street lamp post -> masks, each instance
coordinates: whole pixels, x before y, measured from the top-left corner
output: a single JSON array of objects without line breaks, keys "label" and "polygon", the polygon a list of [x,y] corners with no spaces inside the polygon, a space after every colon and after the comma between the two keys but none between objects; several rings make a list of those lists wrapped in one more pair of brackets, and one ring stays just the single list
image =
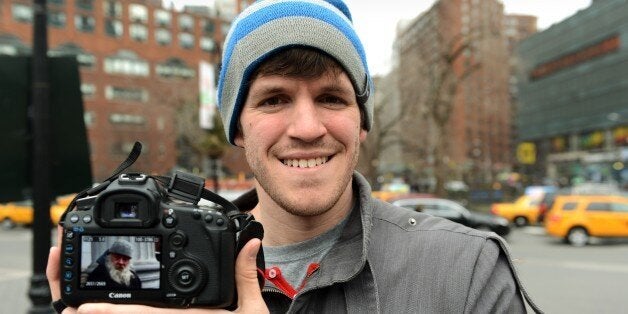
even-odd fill
[{"label": "street lamp post", "polygon": [[34,218],[32,228],[33,235],[32,256],[32,274],[28,294],[32,304],[29,313],[53,313],[50,305],[51,299],[50,291],[45,273],[49,248],[51,244],[50,227],[50,203],[51,199],[50,182],[50,133],[51,125],[50,121],[49,88],[49,72],[47,54],[47,19],[46,0],[33,0],[33,35],[31,103],[29,112],[32,123],[32,179]]}]

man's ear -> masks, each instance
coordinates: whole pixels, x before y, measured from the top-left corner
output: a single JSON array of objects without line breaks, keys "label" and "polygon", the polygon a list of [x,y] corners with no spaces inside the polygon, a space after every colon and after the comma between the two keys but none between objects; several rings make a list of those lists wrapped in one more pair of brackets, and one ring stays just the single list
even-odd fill
[{"label": "man's ear", "polygon": [[239,128],[236,132],[234,139],[234,143],[239,147],[244,148],[244,137],[240,129]]},{"label": "man's ear", "polygon": [[369,131],[365,131],[367,130],[361,128],[359,136],[360,143],[363,143],[366,139],[368,132]]}]

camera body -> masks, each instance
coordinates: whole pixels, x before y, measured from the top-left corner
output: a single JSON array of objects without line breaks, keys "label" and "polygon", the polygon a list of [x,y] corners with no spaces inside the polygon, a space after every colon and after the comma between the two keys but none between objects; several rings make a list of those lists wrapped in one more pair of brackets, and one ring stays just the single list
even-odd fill
[{"label": "camera body", "polygon": [[96,195],[77,199],[76,209],[67,213],[62,223],[63,229],[60,264],[62,299],[69,306],[77,306],[83,303],[98,302],[140,304],[174,307],[187,307],[191,305],[219,308],[232,306],[236,297],[235,278],[235,260],[237,253],[237,226],[220,207],[199,206],[192,202],[182,202],[172,199],[158,181],[144,174],[122,174]]}]

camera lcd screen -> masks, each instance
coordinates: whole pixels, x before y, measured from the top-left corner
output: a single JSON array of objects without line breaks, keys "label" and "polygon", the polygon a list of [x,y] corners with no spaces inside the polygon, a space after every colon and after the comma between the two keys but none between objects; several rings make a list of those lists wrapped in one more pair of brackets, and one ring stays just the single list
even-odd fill
[{"label": "camera lcd screen", "polygon": [[114,206],[114,217],[117,218],[129,218],[133,219],[138,218],[139,210],[139,203],[137,202],[116,202]]},{"label": "camera lcd screen", "polygon": [[82,235],[81,240],[81,264],[80,289],[87,290],[133,290],[160,289],[160,284],[161,237],[146,235],[137,236],[133,235],[128,236],[120,235]]}]

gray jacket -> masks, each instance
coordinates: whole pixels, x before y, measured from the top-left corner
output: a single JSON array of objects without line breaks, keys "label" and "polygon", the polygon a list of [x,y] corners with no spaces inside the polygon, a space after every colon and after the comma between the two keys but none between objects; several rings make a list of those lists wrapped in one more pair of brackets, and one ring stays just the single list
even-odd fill
[{"label": "gray jacket", "polygon": [[[311,275],[302,290],[292,300],[269,285],[264,288],[263,296],[272,313],[523,313],[525,309],[522,293],[532,307],[536,309],[521,286],[502,239],[493,233],[482,232],[439,218],[397,207],[373,198],[368,182],[356,172],[353,178],[353,189],[358,197],[360,210],[352,212],[338,241],[320,263],[319,269]],[[249,201],[238,200],[237,203],[244,211],[256,202],[249,197]]]}]

